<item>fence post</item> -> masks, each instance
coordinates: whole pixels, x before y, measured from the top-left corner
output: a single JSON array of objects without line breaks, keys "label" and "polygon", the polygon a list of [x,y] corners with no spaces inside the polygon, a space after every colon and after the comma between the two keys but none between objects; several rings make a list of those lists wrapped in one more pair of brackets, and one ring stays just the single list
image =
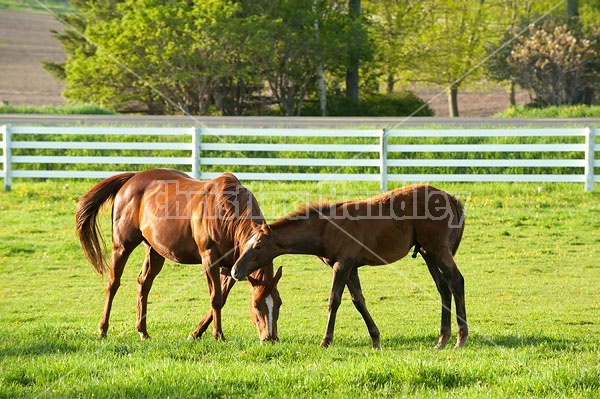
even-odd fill
[{"label": "fence post", "polygon": [[595,128],[591,126],[585,129],[586,138],[585,155],[585,159],[586,161],[584,170],[585,178],[585,191],[592,191],[594,186],[594,174],[595,152]]},{"label": "fence post", "polygon": [[192,175],[194,179],[201,179],[200,160],[200,151],[201,127],[193,127],[192,130]]},{"label": "fence post", "polygon": [[380,136],[380,188],[381,192],[387,192],[387,141],[388,129],[382,129]]},{"label": "fence post", "polygon": [[2,134],[3,138],[2,144],[3,158],[3,166],[4,188],[8,193],[11,189],[12,161],[11,163],[11,132],[10,125],[3,125],[1,129]]}]

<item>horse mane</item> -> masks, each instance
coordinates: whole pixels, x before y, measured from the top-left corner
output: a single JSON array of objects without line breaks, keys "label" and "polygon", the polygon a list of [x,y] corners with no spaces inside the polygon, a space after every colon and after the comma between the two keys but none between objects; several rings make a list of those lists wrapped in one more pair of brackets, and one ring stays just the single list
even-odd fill
[{"label": "horse mane", "polygon": [[202,218],[203,225],[212,239],[218,242],[223,238],[231,241],[234,245],[237,254],[239,245],[246,242],[255,231],[258,226],[264,222],[264,217],[256,200],[251,191],[244,187],[234,175],[226,173],[206,182],[204,194],[204,206]]},{"label": "horse mane", "polygon": [[278,219],[270,224],[271,227],[280,227],[287,224],[290,221],[307,219],[311,217],[317,217],[319,218],[323,215],[329,215],[331,208],[336,208],[345,202],[337,202],[321,201],[319,202],[310,202],[299,207],[294,211]]}]

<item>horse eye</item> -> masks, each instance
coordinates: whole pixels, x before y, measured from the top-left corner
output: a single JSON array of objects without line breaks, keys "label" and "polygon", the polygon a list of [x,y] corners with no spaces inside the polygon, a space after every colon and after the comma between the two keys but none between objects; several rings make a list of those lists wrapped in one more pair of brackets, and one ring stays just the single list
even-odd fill
[{"label": "horse eye", "polygon": [[258,250],[262,248],[262,244],[260,243],[256,243],[254,247],[254,249]]}]

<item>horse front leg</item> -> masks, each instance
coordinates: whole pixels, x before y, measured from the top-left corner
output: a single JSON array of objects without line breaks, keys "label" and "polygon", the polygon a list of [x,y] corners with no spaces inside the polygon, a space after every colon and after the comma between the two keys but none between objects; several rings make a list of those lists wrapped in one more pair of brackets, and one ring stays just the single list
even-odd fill
[{"label": "horse front leg", "polygon": [[[213,337],[217,340],[226,340],[222,330],[221,315],[221,310],[223,306],[223,295],[220,282],[220,270],[218,255],[212,251],[209,250],[202,254],[202,262],[206,277],[210,298],[213,326]],[[195,330],[189,335],[189,339],[195,339],[201,336],[203,324],[202,321]]]},{"label": "horse front leg", "polygon": [[[227,275],[221,274],[221,287],[223,298],[223,307],[225,305],[228,295],[232,288],[235,284],[236,280],[231,277],[231,275]],[[213,313],[210,309],[205,316],[199,321],[197,328],[195,331],[197,333],[197,337],[199,337],[207,330],[213,319]]]},{"label": "horse front leg", "polygon": [[327,328],[320,345],[323,347],[328,347],[333,340],[336,316],[338,308],[339,308],[344,288],[346,286],[348,278],[348,267],[343,264],[343,262],[336,262],[333,266],[333,281],[328,303],[328,308],[329,314],[328,319]]},{"label": "horse front leg", "polygon": [[380,349],[380,332],[369,312],[366,306],[366,302],[362,290],[358,273],[358,268],[353,268],[349,275],[347,284],[353,303],[363,318],[367,326],[369,334],[372,340],[372,345],[374,349]]},{"label": "horse front leg", "polygon": [[141,270],[138,276],[138,293],[137,316],[136,329],[142,339],[149,339],[150,337],[147,331],[147,309],[148,297],[155,278],[161,271],[165,261],[165,258],[160,255],[150,246],[145,243],[146,251],[146,256]]}]

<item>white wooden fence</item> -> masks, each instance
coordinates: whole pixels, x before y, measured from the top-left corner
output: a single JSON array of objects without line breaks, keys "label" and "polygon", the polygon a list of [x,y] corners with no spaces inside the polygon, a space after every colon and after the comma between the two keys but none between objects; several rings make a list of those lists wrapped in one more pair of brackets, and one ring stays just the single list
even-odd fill
[{"label": "white wooden fence", "polygon": [[[383,192],[389,181],[415,182],[426,181],[489,182],[509,181],[520,182],[582,182],[586,191],[592,190],[595,182],[600,182],[600,174],[594,174],[594,168],[600,168],[596,152],[600,152],[600,144],[596,144],[595,128],[525,129],[402,130],[296,129],[265,129],[149,127],[53,127],[4,125],[0,128],[3,172],[5,190],[10,190],[12,178],[104,178],[119,172],[104,166],[99,170],[73,170],[74,164],[79,167],[108,165],[141,165],[148,168],[163,165],[179,165],[196,179],[209,179],[236,166],[236,176],[242,180],[379,181]],[[426,168],[475,168],[476,173],[394,173],[395,169]],[[539,168],[564,169],[565,173],[542,173],[510,174],[506,168]],[[326,173],[273,171],[273,167],[283,169],[296,166],[310,168],[328,168]],[[457,138],[486,138],[483,143],[456,144]],[[514,159],[517,153],[535,153],[541,155],[532,159]],[[146,152],[142,156],[114,155],[124,151]],[[466,152],[494,156],[475,159],[465,157]],[[109,155],[84,155],[90,151],[109,150]],[[345,173],[343,169],[350,167],[366,171],[359,173]],[[431,154],[458,153],[458,157],[441,156],[432,158]],[[552,143],[535,143],[549,137],[553,137]],[[491,167],[506,173],[487,173]],[[534,143],[522,143],[520,138],[530,138]],[[550,160],[542,155],[549,152],[554,153]],[[426,138],[437,138],[432,145]],[[419,159],[418,154],[430,155]],[[494,138],[503,142],[494,144]]]}]

